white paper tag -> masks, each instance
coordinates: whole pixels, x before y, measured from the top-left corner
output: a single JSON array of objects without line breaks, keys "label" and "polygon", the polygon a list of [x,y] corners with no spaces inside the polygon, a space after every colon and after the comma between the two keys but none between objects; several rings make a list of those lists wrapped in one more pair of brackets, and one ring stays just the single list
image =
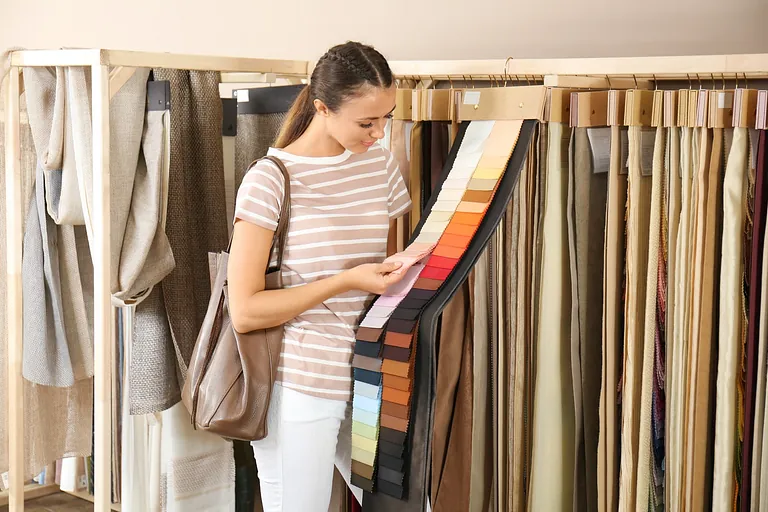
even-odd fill
[{"label": "white paper tag", "polygon": [[621,129],[621,151],[620,158],[621,166],[619,174],[627,175],[628,173],[629,146],[628,131],[627,129]]},{"label": "white paper tag", "polygon": [[1,474],[2,479],[2,484],[4,489],[8,489],[9,487],[9,476],[8,472],[5,472]]},{"label": "white paper tag", "polygon": [[246,88],[241,90],[236,90],[235,92],[237,100],[238,103],[243,102],[249,102],[249,92]]},{"label": "white paper tag", "polygon": [[594,174],[607,173],[610,169],[610,150],[611,128],[588,128],[587,133],[591,148]]},{"label": "white paper tag", "polygon": [[654,159],[654,153],[656,129],[643,129],[641,132],[641,174],[644,176],[652,176]]},{"label": "white paper tag", "polygon": [[730,108],[734,107],[733,106],[733,93],[729,92],[722,92],[718,94],[718,109]]},{"label": "white paper tag", "polygon": [[463,103],[466,105],[478,105],[480,101],[480,95],[481,95],[480,91],[474,90],[470,91],[465,91],[464,96]]}]

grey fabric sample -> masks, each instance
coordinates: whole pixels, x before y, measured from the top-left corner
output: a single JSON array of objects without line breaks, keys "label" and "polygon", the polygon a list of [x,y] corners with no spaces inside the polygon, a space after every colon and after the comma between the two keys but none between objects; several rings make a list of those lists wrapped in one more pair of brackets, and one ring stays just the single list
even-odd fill
[{"label": "grey fabric sample", "polygon": [[59,264],[56,226],[48,216],[45,210],[45,194],[42,168],[38,166],[34,200],[30,204],[27,216],[22,260],[23,326],[24,345],[30,349],[24,351],[23,369],[24,377],[33,382],[62,387],[71,386],[75,380],[66,335],[59,272]]},{"label": "grey fabric sample", "polygon": [[[29,479],[38,474],[48,464],[65,456],[88,456],[91,452],[92,430],[92,407],[93,401],[92,380],[84,379],[67,388],[37,386],[23,379],[24,397],[24,473],[21,478]],[[21,171],[19,177],[21,183],[23,211],[28,211],[34,192],[35,171],[37,158],[25,106],[25,98],[21,97]],[[7,389],[8,378],[6,324],[6,307],[0,307],[0,389]],[[0,304],[5,304],[7,287],[6,276],[6,236],[0,236]],[[5,185],[4,116],[0,115],[0,197],[5,198]],[[8,426],[6,421],[0,421],[0,446],[8,446]],[[0,472],[8,471],[8,450],[2,449],[0,453]],[[4,199],[0,207],[0,233],[5,233],[5,204]],[[1,392],[0,397],[0,411],[7,411],[7,393]],[[58,424],[61,428],[49,428]]]},{"label": "grey fabric sample", "polygon": [[177,372],[176,358],[164,302],[162,287],[157,285],[146,299],[136,306],[133,341],[131,348],[129,379],[129,410],[132,415],[145,414],[164,411],[180,401],[180,387]]},{"label": "grey fabric sample", "polygon": [[274,144],[287,113],[253,114],[241,114],[237,116],[237,134],[235,140],[235,191],[237,191],[251,163],[265,155],[270,146]]}]

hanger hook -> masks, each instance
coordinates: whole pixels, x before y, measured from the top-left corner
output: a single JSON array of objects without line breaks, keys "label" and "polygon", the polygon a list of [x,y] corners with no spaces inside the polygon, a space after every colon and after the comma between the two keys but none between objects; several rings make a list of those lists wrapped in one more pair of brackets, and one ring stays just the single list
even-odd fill
[{"label": "hanger hook", "polygon": [[526,74],[525,76],[527,84],[528,85],[530,86],[531,85],[531,81],[528,79],[528,75]]},{"label": "hanger hook", "polygon": [[610,83],[610,78],[607,73],[605,76],[606,80],[606,81],[608,85],[609,90],[613,89],[612,88],[611,81]]},{"label": "hanger hook", "polygon": [[504,72],[505,76],[508,75],[509,75],[508,70],[508,65],[510,61],[514,59],[514,58],[510,56],[510,57],[507,58],[504,65]]},{"label": "hanger hook", "polygon": [[635,87],[636,90],[638,88],[638,84],[637,79],[635,75],[636,74],[632,74],[633,79]]},{"label": "hanger hook", "polygon": [[686,76],[688,80],[689,84],[689,89],[692,89],[692,82],[689,73],[686,73]]},{"label": "hanger hook", "polygon": [[654,90],[658,90],[658,81],[656,77],[655,78],[655,73],[652,73],[652,77],[654,82]]},{"label": "hanger hook", "polygon": [[453,85],[452,78],[450,74],[450,72],[447,76],[451,90],[452,89],[454,88]]},{"label": "hanger hook", "polygon": [[722,90],[725,91],[726,87],[726,79],[724,73],[721,73],[722,81]]},{"label": "hanger hook", "polygon": [[716,88],[716,83],[715,78],[713,73],[710,73],[712,82],[712,90],[714,91]]}]

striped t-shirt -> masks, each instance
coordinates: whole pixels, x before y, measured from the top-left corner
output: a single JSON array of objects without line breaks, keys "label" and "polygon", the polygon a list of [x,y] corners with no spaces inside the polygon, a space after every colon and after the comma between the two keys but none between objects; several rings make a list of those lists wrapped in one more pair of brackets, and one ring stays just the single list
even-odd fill
[{"label": "striped t-shirt", "polygon": [[[411,202],[396,161],[389,151],[376,144],[364,153],[358,155],[348,151],[334,157],[302,157],[273,148],[267,153],[281,159],[291,175],[291,216],[282,265],[283,287],[297,287],[337,274],[361,264],[382,262],[386,256],[389,222],[410,211]],[[354,351],[355,333],[363,312],[374,297],[366,292],[356,290],[331,298],[285,323],[285,335],[277,379],[283,386],[319,397],[343,400],[350,400],[352,380],[351,363]],[[263,159],[247,171],[237,195],[235,218],[272,230],[276,229],[283,196],[283,176],[277,166]]]}]

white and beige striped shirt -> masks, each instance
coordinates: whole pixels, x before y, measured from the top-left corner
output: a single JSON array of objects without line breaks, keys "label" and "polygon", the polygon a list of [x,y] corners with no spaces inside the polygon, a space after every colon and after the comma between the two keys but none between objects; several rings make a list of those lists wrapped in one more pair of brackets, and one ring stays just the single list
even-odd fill
[{"label": "white and beige striped shirt", "polygon": [[[396,161],[389,151],[376,144],[365,153],[357,154],[347,151],[335,157],[301,157],[271,147],[268,154],[282,159],[291,177],[291,216],[282,266],[284,287],[299,287],[365,263],[382,262],[386,256],[389,222],[408,212],[411,206],[410,198]],[[353,291],[329,299],[286,323],[284,342],[277,379],[284,386],[310,395],[339,400],[350,400],[352,379],[351,365],[357,327],[363,313],[373,296],[361,291]],[[245,176],[237,196],[235,218],[272,230],[276,228],[283,195],[283,177],[277,166],[263,159],[252,167]]]}]

